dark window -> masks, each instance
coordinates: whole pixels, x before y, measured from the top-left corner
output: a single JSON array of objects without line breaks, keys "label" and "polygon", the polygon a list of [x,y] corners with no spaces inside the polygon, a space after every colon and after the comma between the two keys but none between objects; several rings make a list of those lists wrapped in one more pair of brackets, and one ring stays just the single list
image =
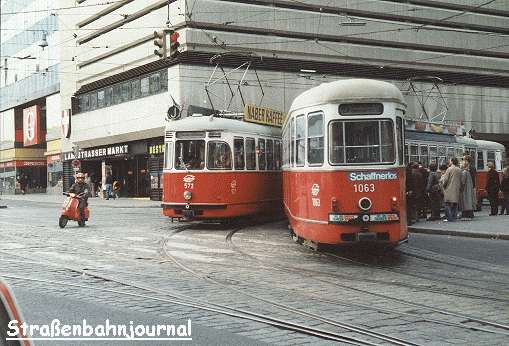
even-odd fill
[{"label": "dark window", "polygon": [[230,147],[226,142],[218,141],[209,141],[208,144],[207,168],[213,170],[220,170],[218,169],[227,170],[232,170],[231,151]]},{"label": "dark window", "polygon": [[90,106],[89,105],[89,95],[87,94],[83,95],[81,95],[80,100],[80,109],[82,112],[86,112],[89,111]]},{"label": "dark window", "polygon": [[132,97],[134,99],[141,97],[141,87],[140,80],[138,79],[131,81]]},{"label": "dark window", "polygon": [[205,140],[177,140],[175,148],[175,168],[178,170],[203,170],[205,166]]},{"label": "dark window", "polygon": [[323,164],[324,158],[324,130],[323,113],[314,113],[308,115],[308,163],[314,165]]},{"label": "dark window", "polygon": [[105,90],[100,90],[97,94],[97,102],[98,108],[101,108],[105,106]]},{"label": "dark window", "polygon": [[154,94],[159,92],[161,88],[160,87],[160,75],[157,73],[150,76],[150,78],[149,85],[150,83],[149,89],[150,87],[150,94]]},{"label": "dark window", "polygon": [[113,104],[113,88],[111,87],[109,87],[105,89],[105,106],[109,106]]},{"label": "dark window", "polygon": [[97,109],[97,93],[95,92],[91,92],[89,98],[90,96],[90,110],[94,110]]},{"label": "dark window", "polygon": [[267,165],[267,170],[274,170],[274,147],[273,140],[269,139],[267,139],[266,141],[267,155],[266,153]]},{"label": "dark window", "polygon": [[478,151],[477,154],[477,169],[479,170],[483,170],[485,169],[484,160],[484,152],[482,151]]},{"label": "dark window", "polygon": [[257,149],[258,157],[258,166],[259,170],[266,170],[266,154],[265,139],[258,139],[258,145]]},{"label": "dark window", "polygon": [[164,70],[160,71],[160,87],[161,91],[167,91],[168,89],[168,75],[167,70]]},{"label": "dark window", "polygon": [[403,165],[405,164],[404,159],[404,132],[403,121],[401,117],[397,117],[396,121],[397,131],[397,136],[398,156],[399,164]]},{"label": "dark window", "polygon": [[149,78],[150,77],[144,77],[146,78],[142,78],[140,82],[141,86],[141,96],[144,97],[149,95],[150,94],[150,90],[149,83],[150,85]]},{"label": "dark window", "polygon": [[234,164],[235,170],[244,170],[245,163],[244,156],[244,142],[243,138],[235,138],[234,141]]},{"label": "dark window", "polygon": [[305,143],[306,127],[304,114],[296,118],[296,166],[304,166],[305,160]]},{"label": "dark window", "polygon": [[114,85],[113,88],[113,104],[119,104],[121,101],[121,86],[119,85]]},{"label": "dark window", "polygon": [[295,133],[294,122],[294,118],[292,118],[290,124],[290,166],[294,167],[293,166],[295,161]]},{"label": "dark window", "polygon": [[246,145],[246,168],[249,170],[256,170],[256,150],[255,139],[251,138],[246,138],[245,147]]},{"label": "dark window", "polygon": [[281,162],[282,156],[282,150],[281,141],[277,140],[274,140],[274,162],[276,171],[281,169],[282,161]]},{"label": "dark window", "polygon": [[129,82],[127,82],[122,84],[122,101],[125,102],[131,100],[131,83]]}]

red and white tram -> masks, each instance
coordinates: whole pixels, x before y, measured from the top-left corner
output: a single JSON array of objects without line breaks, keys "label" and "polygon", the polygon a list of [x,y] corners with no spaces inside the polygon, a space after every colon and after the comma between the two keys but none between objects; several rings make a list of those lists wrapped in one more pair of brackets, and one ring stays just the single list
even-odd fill
[{"label": "red and white tram", "polygon": [[281,180],[281,128],[248,123],[238,119],[196,115],[168,123],[165,135],[165,159],[163,181],[163,214],[171,218],[198,219],[226,219],[261,213],[268,214],[281,212],[282,201]]},{"label": "red and white tram", "polygon": [[393,246],[407,239],[405,191],[404,142],[404,123],[403,118],[406,108],[402,93],[392,84],[380,81],[364,79],[349,79],[323,84],[304,92],[294,100],[283,128],[283,178],[284,208],[296,238],[310,243],[345,244],[367,240]]}]

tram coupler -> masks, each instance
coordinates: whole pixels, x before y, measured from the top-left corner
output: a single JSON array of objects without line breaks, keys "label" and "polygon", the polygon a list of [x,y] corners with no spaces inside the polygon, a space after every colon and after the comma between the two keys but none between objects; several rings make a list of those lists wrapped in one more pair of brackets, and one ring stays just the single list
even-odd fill
[{"label": "tram coupler", "polygon": [[318,251],[319,247],[319,243],[318,243],[305,239],[304,241],[303,239],[302,245],[303,245],[309,248],[314,251]]}]

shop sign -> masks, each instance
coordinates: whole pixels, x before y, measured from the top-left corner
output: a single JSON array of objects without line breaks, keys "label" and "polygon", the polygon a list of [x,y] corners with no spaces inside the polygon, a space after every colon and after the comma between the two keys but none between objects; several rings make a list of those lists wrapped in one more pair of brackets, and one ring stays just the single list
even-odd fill
[{"label": "shop sign", "polygon": [[23,130],[24,146],[30,146],[39,144],[41,142],[40,137],[40,106],[35,105],[30,107],[23,110]]},{"label": "shop sign", "polygon": [[58,155],[51,155],[47,156],[47,162],[48,164],[60,161],[61,159],[61,155],[57,154]]},{"label": "shop sign", "polygon": [[0,165],[0,169],[7,168],[15,167],[15,163],[14,161],[11,161],[7,162],[1,162]]},{"label": "shop sign", "polygon": [[244,111],[244,121],[273,126],[282,127],[286,116],[284,112],[279,111],[268,108],[255,106],[256,105],[246,104]]},{"label": "shop sign", "polygon": [[159,144],[155,145],[152,145],[148,147],[148,151],[150,155],[152,155],[163,154],[165,150],[164,145],[164,144]]},{"label": "shop sign", "polygon": [[113,156],[122,155],[127,155],[129,151],[129,144],[123,144],[121,145],[117,145],[92,149],[80,150],[76,156],[73,152],[69,152],[64,154],[64,161],[75,159],[92,159],[96,158]]},{"label": "shop sign", "polygon": [[61,115],[61,133],[63,138],[70,138],[71,132],[71,113],[70,109],[66,109],[68,110],[62,110]]}]

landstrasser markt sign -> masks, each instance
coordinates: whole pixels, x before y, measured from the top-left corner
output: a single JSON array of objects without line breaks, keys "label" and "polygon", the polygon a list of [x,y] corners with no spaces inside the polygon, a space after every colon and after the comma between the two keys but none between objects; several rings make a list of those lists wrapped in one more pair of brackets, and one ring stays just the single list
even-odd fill
[{"label": "landstrasser markt sign", "polygon": [[124,155],[128,154],[129,144],[124,144],[122,145],[118,145],[99,148],[80,150],[76,158],[73,152],[69,152],[64,154],[64,161],[75,159],[91,159],[95,158],[113,156],[120,155]]}]

